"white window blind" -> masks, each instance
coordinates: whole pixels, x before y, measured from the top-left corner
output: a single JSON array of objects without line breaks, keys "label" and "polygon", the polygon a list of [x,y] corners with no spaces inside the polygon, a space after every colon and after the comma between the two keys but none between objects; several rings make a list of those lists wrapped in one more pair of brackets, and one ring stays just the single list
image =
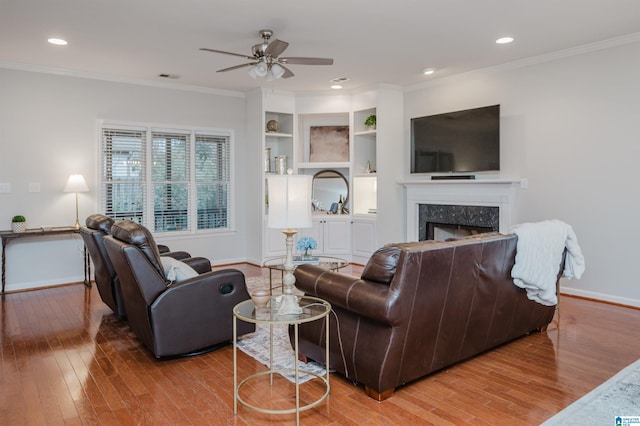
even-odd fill
[{"label": "white window blind", "polygon": [[230,192],[229,151],[229,138],[224,136],[218,136],[202,134],[196,134],[195,151],[195,174],[197,201],[197,229],[204,229],[225,228],[229,226],[228,219],[228,213]]},{"label": "white window blind", "polygon": [[146,203],[146,185],[145,181],[146,169],[146,158],[145,151],[146,132],[138,130],[128,130],[108,128],[102,128],[102,202],[105,214],[116,220],[130,219],[139,223],[145,223],[144,214]]},{"label": "white window blind", "polygon": [[110,123],[102,126],[102,192],[101,199],[104,213],[116,220],[128,219],[141,223],[154,232],[192,232],[230,228],[231,172],[231,136],[225,132],[182,130],[165,130],[143,126],[132,128],[130,124],[120,126]]},{"label": "white window blind", "polygon": [[159,132],[152,132],[152,170],[154,213],[154,231],[159,232],[190,229],[189,222],[189,207],[190,179],[189,156],[189,144],[190,134],[186,134]]}]

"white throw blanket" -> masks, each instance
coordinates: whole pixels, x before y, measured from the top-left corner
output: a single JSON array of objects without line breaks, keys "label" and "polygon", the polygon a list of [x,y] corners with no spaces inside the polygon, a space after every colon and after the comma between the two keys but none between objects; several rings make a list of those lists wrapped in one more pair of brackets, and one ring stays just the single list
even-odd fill
[{"label": "white throw blanket", "polygon": [[526,223],[518,225],[512,228],[512,232],[518,236],[517,249],[515,263],[511,273],[515,285],[522,288],[526,289],[528,298],[545,305],[552,306],[557,304],[556,285],[558,269],[565,247],[567,251],[563,276],[569,278],[580,278],[585,268],[585,261],[578,243],[577,238],[571,226],[559,220],[549,220],[536,223]]}]

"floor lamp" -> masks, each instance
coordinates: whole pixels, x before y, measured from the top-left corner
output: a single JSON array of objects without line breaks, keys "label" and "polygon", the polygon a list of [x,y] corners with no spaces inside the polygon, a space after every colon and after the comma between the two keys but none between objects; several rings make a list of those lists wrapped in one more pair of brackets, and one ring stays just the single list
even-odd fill
[{"label": "floor lamp", "polygon": [[70,175],[63,192],[75,192],[75,207],[76,217],[75,228],[78,229],[80,228],[79,218],[78,211],[78,192],[88,192],[89,188],[83,176],[79,174],[73,174],[75,175]]},{"label": "floor lamp", "polygon": [[298,314],[302,312],[293,293],[293,287],[295,283],[293,256],[293,241],[298,228],[312,228],[311,207],[311,195],[312,177],[304,175],[293,175],[290,170],[288,175],[271,175],[267,177],[269,206],[268,227],[274,229],[282,229],[286,239],[286,255],[284,265],[283,294],[277,314],[282,315]]}]

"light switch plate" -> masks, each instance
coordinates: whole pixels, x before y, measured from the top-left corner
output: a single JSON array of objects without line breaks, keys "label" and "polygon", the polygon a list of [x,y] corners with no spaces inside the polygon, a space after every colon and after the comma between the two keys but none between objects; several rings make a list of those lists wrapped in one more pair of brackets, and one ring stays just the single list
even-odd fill
[{"label": "light switch plate", "polygon": [[9,183],[0,183],[0,193],[10,193],[11,191],[11,184]]},{"label": "light switch plate", "polygon": [[28,185],[28,191],[31,193],[38,193],[41,191],[40,184],[39,182],[30,182]]}]

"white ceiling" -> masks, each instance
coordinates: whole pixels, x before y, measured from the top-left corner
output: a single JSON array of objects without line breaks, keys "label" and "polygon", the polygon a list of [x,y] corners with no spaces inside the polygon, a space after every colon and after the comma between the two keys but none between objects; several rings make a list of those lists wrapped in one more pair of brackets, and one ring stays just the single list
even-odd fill
[{"label": "white ceiling", "polygon": [[[377,83],[411,85],[433,79],[502,64],[633,34],[640,32],[640,0],[634,0],[343,0],[172,0],[0,0],[0,67],[27,69],[54,68],[61,72],[120,80],[167,82],[159,73],[177,74],[181,77],[168,83],[240,91],[246,91],[259,86],[297,92],[329,90],[329,80],[338,77],[350,78],[342,87],[349,90]],[[249,78],[246,68],[219,74],[216,70],[244,63],[244,58],[198,51],[204,47],[250,55],[250,46],[259,42],[258,29],[271,28],[276,38],[289,42],[290,46],[282,56],[334,57],[334,66],[290,65],[296,77],[269,82]],[[65,38],[70,44],[64,47],[50,45],[46,40],[51,37]],[[495,45],[495,39],[506,35],[514,36],[515,42],[508,45]],[[428,78],[420,73],[424,67],[435,67],[436,73]]]}]

